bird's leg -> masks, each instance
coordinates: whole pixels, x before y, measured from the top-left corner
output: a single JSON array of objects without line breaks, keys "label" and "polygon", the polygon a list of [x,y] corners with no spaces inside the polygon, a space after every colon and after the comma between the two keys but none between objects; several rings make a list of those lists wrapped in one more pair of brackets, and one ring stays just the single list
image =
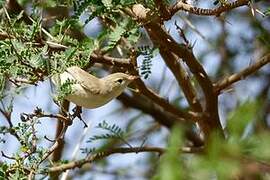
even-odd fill
[{"label": "bird's leg", "polygon": [[72,114],[73,118],[74,118],[78,117],[83,123],[84,124],[84,128],[88,127],[86,123],[82,118],[81,115],[82,111],[82,107],[81,106],[77,106],[72,110],[73,112],[73,116]]}]

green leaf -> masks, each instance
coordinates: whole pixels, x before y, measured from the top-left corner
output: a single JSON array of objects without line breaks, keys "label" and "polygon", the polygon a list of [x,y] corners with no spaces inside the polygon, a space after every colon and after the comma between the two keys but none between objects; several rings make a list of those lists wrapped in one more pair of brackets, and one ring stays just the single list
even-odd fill
[{"label": "green leaf", "polygon": [[121,38],[122,36],[125,32],[126,31],[124,27],[120,26],[118,26],[113,30],[115,31],[113,31],[109,34],[108,39],[109,39],[108,44],[104,49],[106,51],[108,51],[112,49],[116,46],[118,42]]},{"label": "green leaf", "polygon": [[126,6],[131,5],[136,3],[136,1],[134,0],[120,0],[120,4],[124,6]]},{"label": "green leaf", "polygon": [[133,45],[136,44],[141,36],[141,35],[137,27],[136,27],[132,29],[128,32],[128,36],[127,39],[129,42],[129,43]]},{"label": "green leaf", "polygon": [[250,156],[251,155],[253,156],[257,159],[265,161],[270,161],[270,155],[269,151],[270,147],[269,134],[270,136],[269,132],[262,132],[261,134],[254,136],[253,136],[245,143],[248,144],[248,143],[253,145],[252,146],[251,148],[250,146],[248,151]]},{"label": "green leaf", "polygon": [[66,60],[69,61],[73,58],[77,50],[77,48],[73,48],[72,46],[72,48],[68,48],[65,52],[66,56]]},{"label": "green leaf", "polygon": [[238,107],[228,115],[228,124],[227,126],[232,136],[234,136],[240,138],[248,124],[255,118],[258,112],[259,104],[257,101],[249,101],[245,102]]},{"label": "green leaf", "polygon": [[[72,87],[72,85],[76,84],[76,81],[74,80],[67,79],[64,83],[60,85],[60,88],[58,84],[57,91],[57,95],[56,99],[59,101],[63,101],[65,97],[73,93],[74,93],[74,91]],[[59,75],[55,75],[53,78],[55,78],[55,81],[59,84],[60,84],[59,79]]]},{"label": "green leaf", "polygon": [[270,16],[270,6],[264,13],[266,16]]},{"label": "green leaf", "polygon": [[181,170],[183,169],[181,158],[180,148],[182,144],[182,138],[181,129],[179,126],[175,126],[172,131],[171,136],[170,135],[167,151],[161,158],[161,161],[159,166],[158,175],[153,178],[153,180],[179,180],[183,179],[183,174]]},{"label": "green leaf", "polygon": [[103,5],[108,8],[111,8],[112,6],[112,0],[102,0]]},{"label": "green leaf", "polygon": [[1,74],[0,75],[0,101],[4,96],[4,91],[6,83],[6,81],[5,77]]},{"label": "green leaf", "polygon": [[0,166],[0,180],[3,180],[7,178],[6,176],[6,172],[8,169],[8,165],[4,163],[1,163]]},{"label": "green leaf", "polygon": [[144,58],[140,67],[140,74],[143,75],[144,79],[147,79],[151,73],[152,62],[152,58],[158,54],[159,50],[158,48],[152,48],[148,46],[141,46],[143,47],[138,47],[138,50],[140,54],[144,56]]}]

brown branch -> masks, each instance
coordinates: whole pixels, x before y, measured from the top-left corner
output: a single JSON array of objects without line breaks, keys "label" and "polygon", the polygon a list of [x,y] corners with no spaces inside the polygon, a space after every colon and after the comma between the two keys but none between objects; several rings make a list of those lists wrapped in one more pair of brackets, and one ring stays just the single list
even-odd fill
[{"label": "brown branch", "polygon": [[230,86],[234,83],[238,81],[242,80],[251,74],[255,72],[262,67],[270,62],[270,54],[267,54],[258,60],[257,62],[250,66],[237,73],[231,75],[219,81],[215,84],[215,90],[216,94],[220,94],[220,92],[224,89],[228,88]]},{"label": "brown branch", "polygon": [[[168,128],[172,128],[175,123],[180,121],[175,121],[178,117],[166,111],[164,111],[162,107],[158,106],[146,97],[142,96],[143,95],[136,94],[132,97],[125,93],[122,93],[121,95],[116,98],[121,101],[125,106],[134,108],[139,110],[146,114],[148,114],[153,117],[153,119],[164,126]],[[185,134],[188,140],[192,142],[196,148],[197,147],[202,146],[204,143],[202,139],[198,136],[198,134],[191,130],[192,128],[188,129],[187,129]],[[185,123],[185,127],[191,125],[192,125],[192,123],[188,124],[187,120]]]},{"label": "brown branch", "polygon": [[0,108],[0,111],[7,121],[9,125],[10,128],[14,127],[13,126],[13,124],[11,120],[11,112],[8,112]]},{"label": "brown branch", "polygon": [[19,78],[15,79],[9,78],[10,83],[11,82],[18,87],[19,86],[22,84],[30,84],[36,86],[37,86],[37,82],[34,80],[35,81],[31,80],[23,79]]},{"label": "brown branch", "polygon": [[[134,147],[132,148],[116,148],[110,149],[106,151],[94,154],[90,154],[89,156],[84,159],[79,160],[53,167],[49,168],[48,172],[50,173],[57,172],[62,172],[69,169],[79,168],[85,164],[93,162],[109,156],[113,154],[117,154],[121,153],[122,154],[133,153],[148,152],[152,152],[157,153],[160,155],[166,152],[166,150],[162,148],[156,147]],[[186,153],[195,153],[202,152],[203,148],[197,148],[185,147],[181,149],[181,152]]]},{"label": "brown branch", "polygon": [[14,126],[11,120],[11,116],[12,110],[8,112],[9,111],[5,111],[5,110],[0,108],[0,111],[5,118],[9,126],[9,133],[15,137],[21,144],[25,144],[23,143],[25,142],[21,141],[20,137],[17,133],[13,128]]},{"label": "brown branch", "polygon": [[162,48],[164,51],[168,51],[174,53],[186,63],[190,70],[194,75],[197,81],[201,87],[204,94],[206,103],[206,107],[204,110],[204,118],[199,122],[202,129],[206,137],[214,130],[222,132],[222,127],[220,123],[218,112],[218,99],[216,94],[215,94],[213,86],[211,81],[207,74],[200,63],[198,61],[191,50],[185,45],[179,44],[168,34],[166,30],[164,30],[162,26],[156,23],[148,23],[145,27],[148,33],[151,34],[151,39],[155,46]]},{"label": "brown branch", "polygon": [[175,120],[173,120],[179,118],[173,114],[167,112],[162,110],[164,108],[162,108],[158,106],[146,97],[138,94],[135,94],[133,97],[125,93],[122,93],[121,95],[116,98],[121,101],[125,106],[134,108],[140,110],[145,113],[150,115],[158,122],[164,126],[168,128],[172,128],[175,123]]},{"label": "brown branch", "polygon": [[[159,23],[154,20],[148,22],[147,21],[147,16],[143,19],[139,18],[139,22],[147,22],[143,25],[150,36],[151,34],[151,39],[154,45],[157,47],[164,49],[164,51],[168,51],[173,53],[183,60],[186,63],[190,70],[194,75],[197,81],[201,87],[203,91],[205,97],[206,105],[203,116],[204,116],[199,123],[206,137],[213,131],[218,131],[223,136],[223,131],[220,122],[218,112],[218,98],[217,94],[215,94],[212,82],[205,71],[202,66],[198,61],[191,50],[184,45],[179,45],[163,28]],[[140,91],[151,97],[153,93],[145,91],[144,84],[138,80],[136,80],[137,86],[142,88]],[[130,13],[129,11],[125,11],[128,15],[137,20],[136,13]],[[146,9],[140,4],[140,11],[146,11]],[[163,102],[158,102],[164,107]],[[183,117],[183,113],[179,115]]]},{"label": "brown branch", "polygon": [[267,118],[270,113],[270,102],[268,98],[268,93],[270,89],[270,75],[269,73],[266,77],[264,86],[261,91],[259,95],[258,94],[258,98],[262,100],[262,115],[261,117],[262,121],[256,121],[255,128],[255,132],[257,132],[263,129],[265,129],[269,130],[270,127],[268,123]]},{"label": "brown branch", "polygon": [[214,9],[206,9],[193,6],[185,3],[180,0],[179,1],[175,3],[171,8],[170,6],[170,12],[171,12],[170,16],[167,17],[166,20],[170,19],[174,14],[180,10],[182,10],[196,15],[205,16],[218,16],[222,13],[233,9],[242,6],[247,5],[249,4],[249,0],[237,0],[233,2],[220,5],[220,6]]},{"label": "brown branch", "polygon": [[[66,132],[68,125],[64,123],[62,129],[60,130],[62,130],[59,134],[59,135],[56,139],[54,143],[50,148],[43,156],[39,162],[36,166],[36,169],[38,169],[39,165],[44,161],[51,155],[53,156],[52,159],[52,160],[56,161],[60,160],[64,146],[64,136]],[[57,179],[59,175],[58,173],[54,173],[50,174],[51,179]],[[58,160],[55,158],[59,158]]]},{"label": "brown branch", "polygon": [[181,121],[191,121],[195,122],[198,120],[193,118],[196,118],[190,114],[183,111],[170,104],[170,103],[163,98],[161,97],[152,90],[145,86],[144,82],[142,80],[138,79],[139,80],[135,80],[136,85],[137,83],[137,88],[139,89],[139,93],[141,93],[145,96],[147,97],[160,106],[166,111],[170,112],[170,113],[174,114],[179,117],[178,120]]},{"label": "brown branch", "polygon": [[193,111],[198,112],[202,112],[202,107],[197,97],[196,98],[196,93],[191,83],[187,73],[186,73],[184,69],[178,60],[178,57],[170,52],[165,50],[162,48],[160,48],[160,53],[162,57],[166,64],[169,68],[173,74],[179,85],[183,91],[184,94],[189,104]]},{"label": "brown branch", "polygon": [[[166,100],[160,96],[151,89],[146,86],[143,81],[139,78],[134,81],[140,93],[147,97],[160,106],[166,111],[167,111],[179,117],[177,120],[184,121],[191,121],[195,122],[199,119],[196,119],[194,115],[191,113],[189,113],[185,112],[178,108],[172,105]],[[138,76],[139,76],[139,72],[137,70],[137,57],[132,55],[130,59],[131,59],[131,63],[133,64],[133,68],[130,71],[133,75]]]},{"label": "brown branch", "polygon": [[[53,51],[63,51],[67,49],[68,47],[64,45],[50,41],[41,40],[34,42],[29,42],[22,39],[22,41],[24,44],[33,46],[38,47],[44,47],[46,44],[50,50]],[[15,36],[10,34],[10,33],[3,32],[1,33],[0,34],[0,40],[13,39],[17,38]]]},{"label": "brown branch", "polygon": [[155,0],[155,3],[158,9],[159,9],[159,14],[160,12],[159,16],[161,17],[161,21],[167,17],[170,16],[169,8],[167,6],[164,2],[163,0]]},{"label": "brown branch", "polygon": [[[36,134],[37,132],[35,126],[36,121],[32,118],[30,119],[31,127],[31,131],[32,135],[31,142],[31,146],[24,154],[23,156],[22,154],[23,159],[25,159],[29,157],[33,154],[36,153],[37,147],[37,143],[38,139]],[[35,174],[34,170],[31,170],[30,175],[28,176],[29,178],[27,179],[33,179],[33,178]]]},{"label": "brown branch", "polygon": [[[51,152],[52,156],[52,158],[51,158],[53,162],[56,162],[60,160],[64,149],[65,140],[64,139],[64,135],[69,125],[64,121],[62,121],[59,119],[58,118],[57,124],[55,137],[57,145]],[[61,115],[66,116],[67,116],[67,112],[69,108],[69,104],[71,104],[66,100],[64,100],[64,101],[61,108],[60,113]],[[57,173],[51,173],[50,175],[51,179],[58,179],[59,174]]]},{"label": "brown branch", "polygon": [[38,164],[37,162],[37,166],[38,166],[50,156],[59,146],[59,140],[61,139],[56,139],[52,146],[50,148],[43,156],[39,162]]},{"label": "brown branch", "polygon": [[55,118],[62,121],[70,121],[70,119],[66,117],[61,114],[43,114],[36,116],[39,118],[46,117],[51,118]]},{"label": "brown branch", "polygon": [[220,56],[220,63],[221,61],[220,67],[217,72],[217,77],[221,77],[220,76],[228,71],[230,67],[230,64],[229,66],[230,61],[229,61],[232,57],[230,56],[232,53],[227,44],[227,41],[226,41],[228,37],[228,31],[226,27],[226,21],[224,17],[223,17],[218,18],[218,19],[221,25],[221,31],[219,35],[218,36],[218,41],[217,39],[218,44],[216,45]]},{"label": "brown branch", "polygon": [[22,12],[23,10],[24,12],[22,14],[22,19],[23,19],[25,23],[30,24],[32,24],[33,23],[31,19],[26,13],[24,10],[16,0],[10,0],[6,1],[6,2],[5,6],[10,13],[18,14]]},{"label": "brown branch", "polygon": [[83,165],[87,163],[91,163],[95,161],[99,160],[103,158],[111,155],[114,154],[122,153],[123,154],[130,153],[149,152],[157,152],[158,154],[162,154],[166,151],[162,148],[154,147],[134,147],[132,148],[115,148],[102,152],[94,154],[90,154],[89,156],[84,159],[72,162],[58,166],[53,167],[48,170],[48,172],[60,172],[64,171],[68,169],[73,169],[77,167],[79,167],[79,168]]},{"label": "brown branch", "polygon": [[14,36],[7,34],[9,33],[4,32],[0,32],[0,40],[10,39],[11,38],[16,38]]},{"label": "brown branch", "polygon": [[121,67],[129,69],[133,66],[132,65],[130,62],[130,59],[122,58],[116,58],[105,55],[99,55],[96,53],[92,53],[90,57],[90,62],[91,60],[94,61],[96,63],[100,63],[113,66]]}]

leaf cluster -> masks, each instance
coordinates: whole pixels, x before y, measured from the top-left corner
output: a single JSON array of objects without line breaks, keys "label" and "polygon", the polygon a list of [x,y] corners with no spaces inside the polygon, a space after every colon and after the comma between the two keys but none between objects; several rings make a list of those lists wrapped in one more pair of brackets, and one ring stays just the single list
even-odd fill
[{"label": "leaf cluster", "polygon": [[138,51],[139,55],[142,55],[144,57],[141,65],[140,68],[141,72],[140,70],[141,75],[145,78],[143,79],[147,79],[151,73],[152,61],[153,57],[155,57],[158,52],[158,49],[156,48],[152,48],[149,46],[140,46],[142,47],[138,47]]},{"label": "leaf cluster", "polygon": [[108,132],[108,133],[103,134],[99,135],[94,135],[92,138],[91,136],[87,142],[90,143],[97,140],[101,140],[114,139],[124,139],[125,133],[120,127],[114,124],[113,125],[109,125],[106,121],[102,121],[102,123],[99,123],[97,127],[95,128],[102,129]]},{"label": "leaf cluster", "polygon": [[[235,110],[231,112],[228,121],[228,135],[226,140],[214,133],[213,133],[205,151],[201,153],[204,155],[192,155],[181,153],[180,146],[181,148],[181,128],[177,127],[173,129],[169,139],[167,152],[162,157],[156,174],[153,178],[154,180],[159,179],[168,179],[173,180],[190,179],[194,180],[201,179],[210,179],[214,177],[217,179],[238,179],[241,177],[252,177],[252,178],[265,180],[269,178],[269,173],[263,173],[258,170],[257,172],[245,172],[245,168],[250,165],[254,164],[258,165],[259,170],[261,166],[264,166],[263,162],[269,162],[270,156],[267,152],[270,147],[270,144],[268,140],[269,132],[264,131],[257,133],[252,132],[249,128],[252,122],[259,120],[258,114],[260,105],[260,101],[254,101],[250,100],[239,105]],[[246,131],[250,132],[246,136]]]}]

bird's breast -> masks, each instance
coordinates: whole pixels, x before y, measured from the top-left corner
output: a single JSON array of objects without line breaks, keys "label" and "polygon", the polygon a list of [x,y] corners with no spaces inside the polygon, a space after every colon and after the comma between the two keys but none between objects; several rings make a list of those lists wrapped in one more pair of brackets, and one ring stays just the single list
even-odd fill
[{"label": "bird's breast", "polygon": [[73,93],[67,96],[66,99],[72,102],[77,105],[87,108],[92,109],[97,108],[107,103],[112,99],[109,95],[105,94],[94,94],[90,92],[79,84],[74,84],[73,86],[72,84]]}]

